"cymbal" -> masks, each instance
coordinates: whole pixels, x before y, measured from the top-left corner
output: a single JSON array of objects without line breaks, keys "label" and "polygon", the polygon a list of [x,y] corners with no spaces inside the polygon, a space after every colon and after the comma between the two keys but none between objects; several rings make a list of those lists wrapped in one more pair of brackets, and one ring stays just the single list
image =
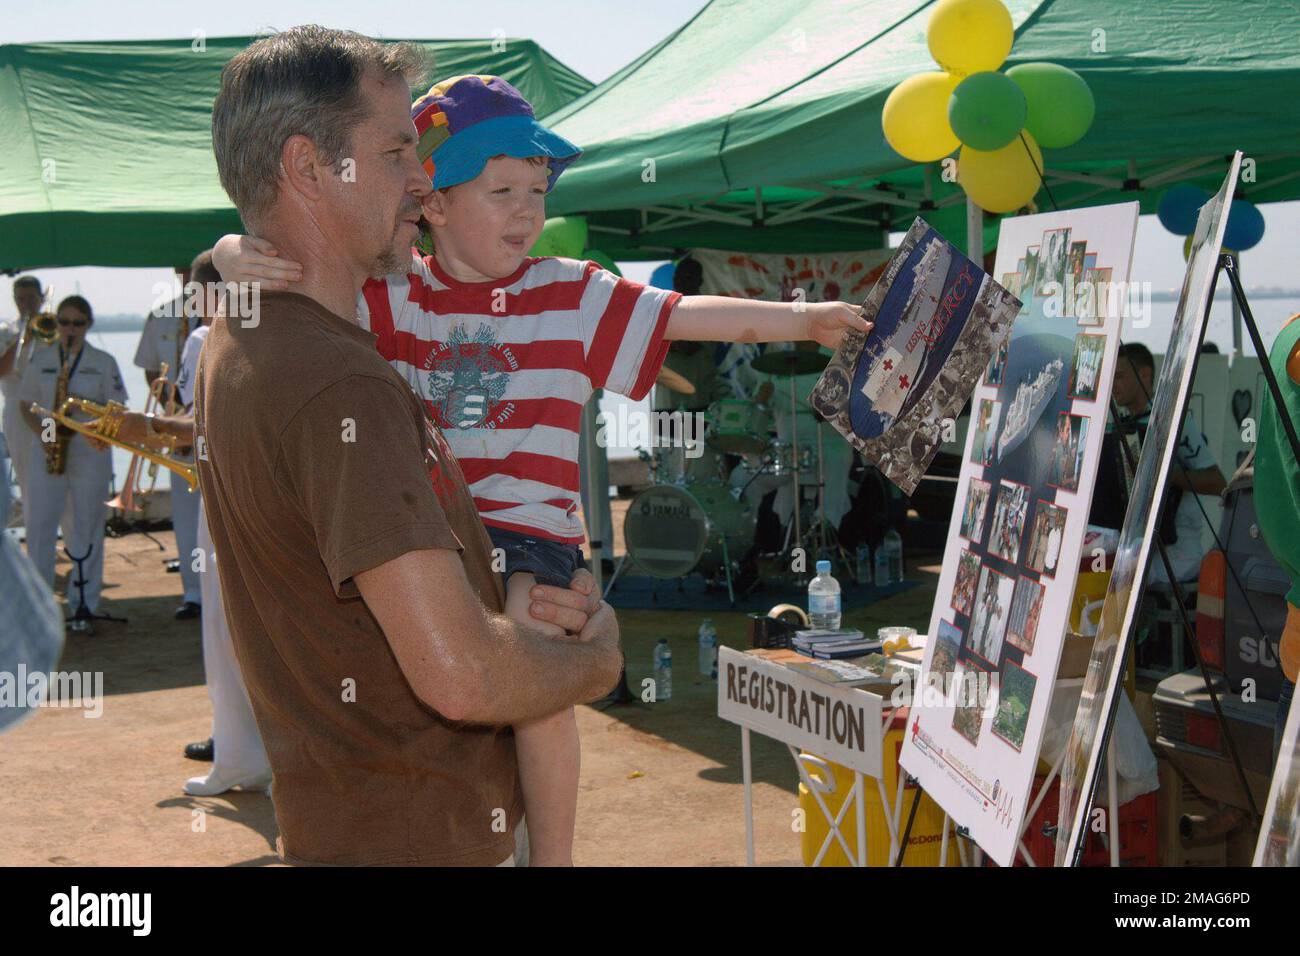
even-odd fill
[{"label": "cymbal", "polygon": [[801,350],[768,351],[752,361],[751,366],[755,371],[778,376],[794,376],[821,372],[830,361],[830,357],[818,352]]},{"label": "cymbal", "polygon": [[694,395],[696,390],[693,384],[683,376],[666,366],[662,366],[656,378],[657,384],[684,395]]}]

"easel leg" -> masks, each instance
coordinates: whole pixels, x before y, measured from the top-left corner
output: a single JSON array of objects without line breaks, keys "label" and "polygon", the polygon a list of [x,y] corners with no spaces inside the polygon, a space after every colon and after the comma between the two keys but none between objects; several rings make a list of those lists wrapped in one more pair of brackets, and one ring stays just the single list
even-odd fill
[{"label": "easel leg", "polygon": [[1108,809],[1109,818],[1108,823],[1108,830],[1110,841],[1110,864],[1112,868],[1116,868],[1120,865],[1119,858],[1118,784],[1118,778],[1115,757],[1115,745],[1113,735],[1110,740],[1107,753]]}]

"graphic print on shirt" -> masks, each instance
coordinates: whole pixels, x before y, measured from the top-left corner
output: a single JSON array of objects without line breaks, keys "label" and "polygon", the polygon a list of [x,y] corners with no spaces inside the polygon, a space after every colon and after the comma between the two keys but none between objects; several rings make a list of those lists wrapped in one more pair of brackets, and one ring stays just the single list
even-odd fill
[{"label": "graphic print on shirt", "polygon": [[518,360],[509,347],[499,341],[491,324],[483,323],[471,332],[463,322],[452,327],[448,341],[434,343],[424,363],[428,407],[441,428],[467,429],[476,427],[497,428],[515,414],[515,402],[503,402],[510,374],[519,368]]}]

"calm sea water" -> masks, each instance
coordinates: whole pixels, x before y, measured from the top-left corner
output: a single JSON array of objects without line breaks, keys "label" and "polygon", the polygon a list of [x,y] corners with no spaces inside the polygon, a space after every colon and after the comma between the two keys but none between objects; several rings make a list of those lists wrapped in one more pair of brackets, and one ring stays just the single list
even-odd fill
[{"label": "calm sea water", "polygon": [[[141,409],[148,391],[143,371],[135,367],[132,361],[139,335],[138,331],[91,333],[90,340],[92,344],[109,352],[116,358],[125,380],[132,409]],[[1175,302],[1153,302],[1150,324],[1142,328],[1133,328],[1131,321],[1126,329],[1125,340],[1140,341],[1159,354],[1165,350],[1172,325]],[[1260,299],[1251,303],[1253,313],[1259,325],[1265,344],[1269,345],[1286,320],[1300,310],[1300,298]],[[1206,335],[1206,341],[1215,343],[1223,353],[1232,349],[1232,327],[1231,306],[1227,300],[1216,297]],[[648,400],[634,403],[620,396],[605,394],[601,410],[615,416],[620,405],[648,411]],[[119,477],[125,474],[129,459],[128,453],[114,449],[115,473]],[[612,458],[634,454],[634,449],[611,449]],[[1244,353],[1254,355],[1254,350],[1243,331]]]}]

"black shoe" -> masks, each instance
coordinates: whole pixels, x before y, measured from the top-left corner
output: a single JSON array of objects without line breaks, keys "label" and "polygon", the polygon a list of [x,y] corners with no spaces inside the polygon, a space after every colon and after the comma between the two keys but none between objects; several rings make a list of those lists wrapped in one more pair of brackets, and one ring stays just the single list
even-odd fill
[{"label": "black shoe", "polygon": [[214,758],[214,743],[212,738],[208,738],[206,741],[187,744],[184,749],[184,756],[189,759],[211,762]]},{"label": "black shoe", "polygon": [[180,567],[179,559],[169,559],[164,562],[166,573],[179,573]]},{"label": "black shoe", "polygon": [[175,619],[180,620],[189,620],[201,617],[201,605],[190,601],[185,601],[176,610],[174,614]]}]

